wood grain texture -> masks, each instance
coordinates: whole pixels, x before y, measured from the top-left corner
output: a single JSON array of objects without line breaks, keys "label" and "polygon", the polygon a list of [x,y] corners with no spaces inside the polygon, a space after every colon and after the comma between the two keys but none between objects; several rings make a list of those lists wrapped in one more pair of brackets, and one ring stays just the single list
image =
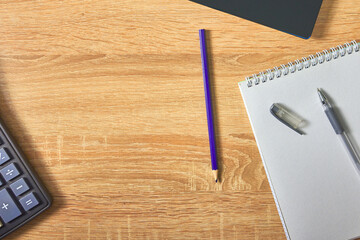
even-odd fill
[{"label": "wood grain texture", "polygon": [[[248,75],[354,39],[360,39],[360,6],[356,0],[325,0],[311,39],[305,40],[183,0],[133,0],[111,1],[71,0],[8,1],[0,1],[0,114],[54,198],[54,203],[51,209],[5,239],[262,239],[286,239],[266,177],[258,150],[237,84]],[[200,28],[210,29],[209,47],[215,112],[216,132],[222,182],[216,185],[212,179],[200,58],[198,32]]]}]

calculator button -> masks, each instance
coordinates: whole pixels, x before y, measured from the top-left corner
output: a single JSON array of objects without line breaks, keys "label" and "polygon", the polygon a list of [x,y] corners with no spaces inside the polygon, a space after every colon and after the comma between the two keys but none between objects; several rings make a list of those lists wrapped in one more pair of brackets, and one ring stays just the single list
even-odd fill
[{"label": "calculator button", "polygon": [[3,148],[1,148],[0,151],[0,165],[1,165],[3,164],[9,160],[10,160],[10,158],[5,149]]},{"label": "calculator button", "polygon": [[38,205],[39,203],[36,198],[34,194],[32,193],[29,194],[19,200],[23,208],[27,211]]},{"label": "calculator button", "polygon": [[29,190],[29,187],[25,181],[24,178],[22,178],[18,180],[10,185],[11,190],[12,190],[16,197],[17,196],[18,196]]},{"label": "calculator button", "polygon": [[14,164],[15,163],[12,163],[2,169],[0,171],[2,175],[6,181],[10,181],[11,180],[19,175],[19,172]]},{"label": "calculator button", "polygon": [[6,224],[7,223],[13,220],[21,215],[19,208],[18,208],[6,189],[4,189],[0,191],[0,216],[3,220]]}]

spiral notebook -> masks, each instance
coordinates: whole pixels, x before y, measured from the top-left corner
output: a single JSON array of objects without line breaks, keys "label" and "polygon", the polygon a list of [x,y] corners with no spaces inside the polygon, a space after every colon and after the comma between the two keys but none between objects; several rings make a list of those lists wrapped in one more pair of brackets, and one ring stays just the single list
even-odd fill
[{"label": "spiral notebook", "polygon": [[[354,41],[309,56],[254,75],[239,83],[240,88],[250,120],[270,185],[287,238],[293,240],[307,240],[316,239],[333,240],[354,239],[360,236],[360,172],[355,166],[328,120],[324,112],[317,94],[317,87],[325,90],[338,111],[354,144],[359,152],[360,140],[360,111],[358,105],[360,101],[360,59],[359,44]],[[281,103],[307,121],[303,130],[306,135],[301,135],[287,127],[272,116],[269,109],[273,103]]]}]

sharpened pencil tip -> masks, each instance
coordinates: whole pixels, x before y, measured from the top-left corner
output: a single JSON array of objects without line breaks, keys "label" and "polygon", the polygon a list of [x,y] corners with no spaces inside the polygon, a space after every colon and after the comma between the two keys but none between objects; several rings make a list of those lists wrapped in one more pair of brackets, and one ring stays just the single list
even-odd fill
[{"label": "sharpened pencil tip", "polygon": [[218,170],[212,170],[214,177],[216,183],[217,183],[219,178],[218,175]]}]

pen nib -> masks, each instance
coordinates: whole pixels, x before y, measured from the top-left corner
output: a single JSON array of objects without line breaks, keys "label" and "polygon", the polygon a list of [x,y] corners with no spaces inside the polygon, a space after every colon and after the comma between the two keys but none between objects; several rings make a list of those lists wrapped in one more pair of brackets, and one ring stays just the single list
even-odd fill
[{"label": "pen nib", "polygon": [[317,90],[320,100],[323,105],[327,103],[327,99],[324,94],[319,87],[318,89],[317,87]]}]

